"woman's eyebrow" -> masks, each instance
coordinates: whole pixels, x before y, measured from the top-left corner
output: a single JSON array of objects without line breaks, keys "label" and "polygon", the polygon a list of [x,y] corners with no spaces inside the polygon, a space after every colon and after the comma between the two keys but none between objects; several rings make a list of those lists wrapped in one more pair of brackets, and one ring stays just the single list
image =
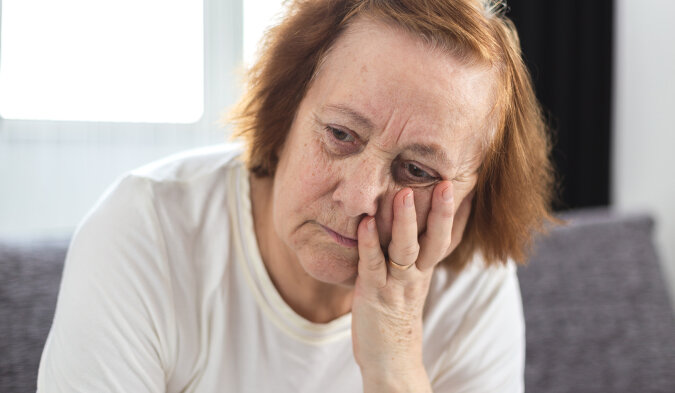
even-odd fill
[{"label": "woman's eyebrow", "polygon": [[453,163],[445,152],[440,146],[441,145],[433,144],[428,145],[415,143],[405,147],[405,150],[408,150],[423,157],[434,161],[446,168],[453,168]]},{"label": "woman's eyebrow", "polygon": [[337,112],[348,117],[355,122],[366,131],[372,131],[374,127],[373,122],[369,118],[357,111],[347,106],[340,104],[334,105],[325,105],[322,109]]}]

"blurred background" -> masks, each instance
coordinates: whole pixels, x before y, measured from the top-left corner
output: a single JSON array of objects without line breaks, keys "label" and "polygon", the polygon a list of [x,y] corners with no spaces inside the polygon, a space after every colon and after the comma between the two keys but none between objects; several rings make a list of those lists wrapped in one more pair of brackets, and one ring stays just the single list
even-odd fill
[{"label": "blurred background", "polygon": [[[256,45],[266,27],[275,22],[282,8],[281,1],[245,0],[164,1],[156,0],[0,0],[0,238],[70,237],[71,233],[108,185],[126,171],[172,153],[225,140],[230,128],[220,122],[227,108],[232,107],[241,91],[241,74],[255,56]],[[607,206],[622,212],[648,212],[656,221],[655,240],[672,297],[675,301],[675,123],[670,117],[675,109],[675,25],[670,20],[675,13],[675,0],[569,0],[554,2],[535,0],[510,0],[508,13],[520,31],[523,50],[556,142],[554,156],[560,176],[560,198],[555,207],[560,210]]]}]

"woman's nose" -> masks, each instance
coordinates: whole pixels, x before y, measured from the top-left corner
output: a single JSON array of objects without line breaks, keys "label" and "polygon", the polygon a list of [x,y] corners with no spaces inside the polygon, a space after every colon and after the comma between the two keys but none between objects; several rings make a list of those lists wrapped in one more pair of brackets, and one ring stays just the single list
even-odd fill
[{"label": "woman's nose", "polygon": [[386,180],[384,175],[383,177],[384,170],[374,165],[363,162],[353,166],[343,173],[332,196],[334,201],[339,203],[349,217],[357,217],[365,214],[366,215],[374,216],[377,212],[378,206],[386,190]]}]

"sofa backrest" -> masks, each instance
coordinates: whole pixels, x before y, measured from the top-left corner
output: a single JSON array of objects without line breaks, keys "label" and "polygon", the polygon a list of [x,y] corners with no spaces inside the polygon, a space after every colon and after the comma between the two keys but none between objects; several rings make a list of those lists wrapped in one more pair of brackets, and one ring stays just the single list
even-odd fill
[{"label": "sofa backrest", "polygon": [[526,322],[527,351],[526,356],[526,391],[551,393],[566,392],[626,392],[675,392],[675,319],[658,258],[652,240],[654,221],[647,215],[617,216],[606,210],[589,210],[565,214],[569,225],[553,229],[550,236],[538,238],[529,266],[518,268]]},{"label": "sofa backrest", "polygon": [[16,393],[35,392],[36,388],[37,371],[41,354],[53,317],[62,270],[68,243],[66,239],[41,240],[0,240],[0,392],[11,392]]}]

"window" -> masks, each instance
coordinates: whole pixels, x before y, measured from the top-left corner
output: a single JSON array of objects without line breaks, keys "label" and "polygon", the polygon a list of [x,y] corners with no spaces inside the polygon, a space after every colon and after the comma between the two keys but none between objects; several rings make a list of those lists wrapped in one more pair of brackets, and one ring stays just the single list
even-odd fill
[{"label": "window", "polygon": [[238,77],[242,61],[243,4],[238,0],[0,0],[0,185],[0,236],[68,235],[109,185],[124,172],[172,153],[191,148],[225,141],[228,131],[219,121],[240,95]]},{"label": "window", "polygon": [[243,6],[244,23],[243,40],[243,59],[245,64],[251,65],[256,55],[257,47],[265,31],[271,26],[279,22],[279,19],[283,11],[282,0],[245,0]]},{"label": "window", "polygon": [[204,111],[204,27],[203,2],[191,0],[3,0],[0,39],[0,117],[7,119],[58,120],[121,122],[192,123],[200,119]]}]

